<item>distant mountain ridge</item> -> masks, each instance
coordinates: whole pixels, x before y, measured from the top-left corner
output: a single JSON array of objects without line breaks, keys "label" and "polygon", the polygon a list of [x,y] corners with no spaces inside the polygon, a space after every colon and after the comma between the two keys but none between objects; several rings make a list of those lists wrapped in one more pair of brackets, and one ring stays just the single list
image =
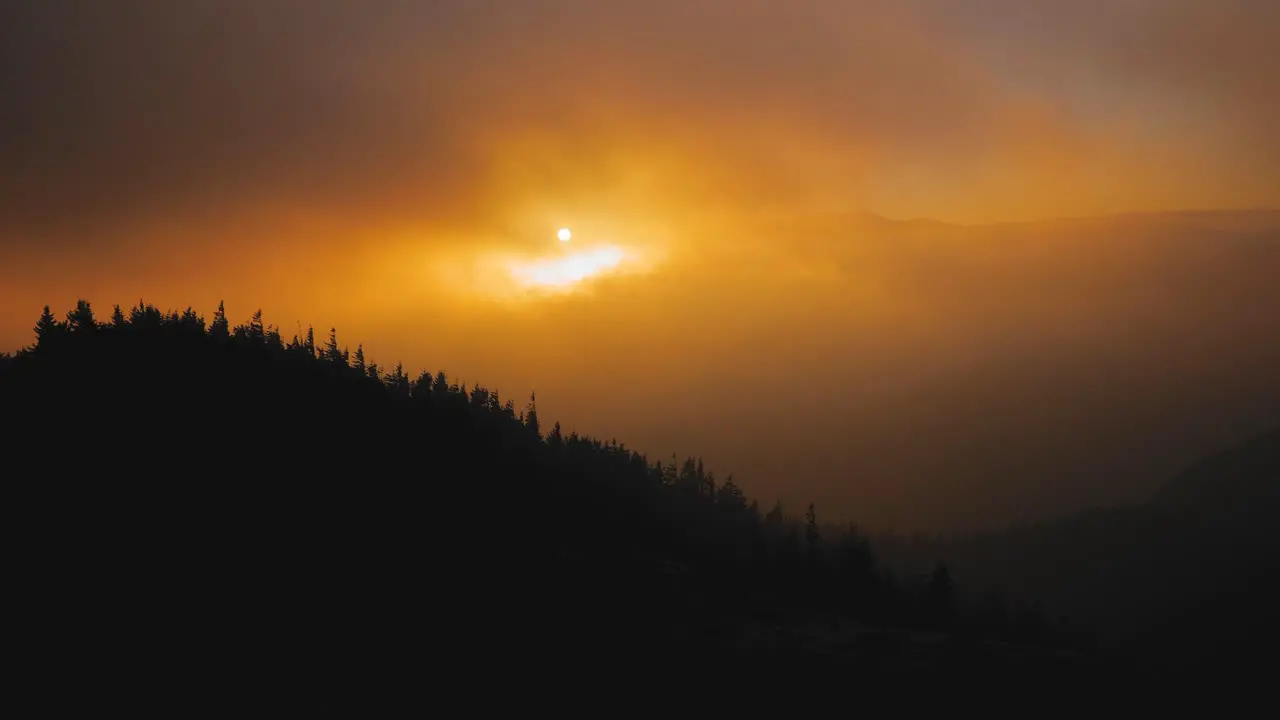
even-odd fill
[{"label": "distant mountain ridge", "polygon": [[1164,504],[1173,503],[1224,502],[1235,504],[1261,502],[1274,502],[1280,499],[1280,427],[1271,431],[1221,451],[1193,464],[1182,474],[1166,483],[1153,498],[1154,502]]},{"label": "distant mountain ridge", "polygon": [[1101,631],[1103,642],[1137,654],[1153,673],[1174,670],[1172,677],[1196,677],[1227,681],[1265,662],[1276,662],[1280,630],[1274,610],[1280,598],[1280,428],[1207,456],[1164,485],[1150,501],[1135,505],[1075,513],[1052,521],[995,532],[950,538],[918,539],[914,546],[903,546],[890,539],[877,544],[877,551],[915,569],[924,557],[947,557],[960,577],[971,578],[970,592],[1001,591],[1016,597],[1038,598],[1052,615],[1063,614]]},{"label": "distant mountain ridge", "polygon": [[979,228],[1009,226],[1114,224],[1171,225],[1195,226],[1202,229],[1218,231],[1267,231],[1280,229],[1280,208],[1263,207],[1240,209],[1208,209],[1122,212],[1091,215],[1049,217],[1019,220],[968,222],[950,221],[927,217],[893,218],[870,211],[859,211],[829,216],[845,221],[851,226],[872,227],[902,227],[907,226],[945,228]]}]

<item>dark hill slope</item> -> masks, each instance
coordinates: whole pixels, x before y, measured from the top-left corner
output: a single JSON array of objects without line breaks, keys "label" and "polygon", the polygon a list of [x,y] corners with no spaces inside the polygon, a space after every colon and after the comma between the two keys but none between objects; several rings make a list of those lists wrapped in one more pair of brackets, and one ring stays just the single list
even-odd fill
[{"label": "dark hill slope", "polygon": [[448,697],[501,702],[533,691],[641,691],[656,697],[716,696],[764,687],[821,694],[925,687],[942,694],[990,693],[993,688],[1090,687],[1110,679],[1088,657],[1044,645],[985,642],[958,625],[946,584],[917,588],[881,574],[857,535],[805,542],[803,530],[774,513],[764,518],[729,481],[719,482],[698,463],[657,465],[617,445],[541,428],[532,402],[522,413],[486,389],[457,387],[444,377],[379,371],[359,356],[300,337],[287,344],[258,320],[241,327],[143,306],[99,325],[85,302],[63,324],[47,313],[37,328],[38,346],[0,361],[7,527],[11,536],[10,617],[28,688],[56,701],[156,700],[174,695],[179,712],[267,697],[288,714],[330,700],[358,714],[397,709],[419,713]]}]

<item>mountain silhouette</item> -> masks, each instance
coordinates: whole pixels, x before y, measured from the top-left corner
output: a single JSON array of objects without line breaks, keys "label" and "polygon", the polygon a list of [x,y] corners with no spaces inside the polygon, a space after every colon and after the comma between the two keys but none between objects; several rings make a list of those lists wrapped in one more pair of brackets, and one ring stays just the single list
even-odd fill
[{"label": "mountain silhouette", "polygon": [[479,697],[498,688],[524,696],[631,692],[707,698],[764,687],[839,696],[853,689],[900,692],[921,686],[943,696],[987,696],[1000,689],[1105,687],[1119,676],[1069,631],[1028,612],[998,624],[978,619],[943,564],[916,578],[887,572],[855,529],[825,527],[812,504],[800,519],[777,504],[765,513],[729,478],[719,479],[697,459],[652,461],[620,444],[571,434],[539,417],[533,395],[521,409],[494,390],[457,384],[442,373],[409,376],[401,367],[387,368],[310,330],[286,342],[259,314],[233,328],[221,308],[209,322],[194,311],[169,312],[141,303],[100,323],[83,300],[62,320],[46,308],[35,328],[36,343],[0,361],[0,404],[12,422],[3,435],[10,471],[6,509],[13,544],[9,604],[24,686],[68,702],[155,702],[179,711],[252,706],[292,714],[328,706],[352,715],[423,711],[444,698]]}]

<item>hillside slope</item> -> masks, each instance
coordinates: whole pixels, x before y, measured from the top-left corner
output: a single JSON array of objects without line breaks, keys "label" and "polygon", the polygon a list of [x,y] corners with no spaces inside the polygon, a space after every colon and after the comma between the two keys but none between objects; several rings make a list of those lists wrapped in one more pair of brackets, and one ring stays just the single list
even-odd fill
[{"label": "hillside slope", "polygon": [[354,711],[421,709],[435,698],[500,686],[514,692],[644,690],[671,697],[745,691],[765,683],[790,691],[843,693],[851,688],[910,689],[926,682],[938,694],[987,692],[993,687],[1093,687],[1114,679],[1089,655],[1053,644],[1051,634],[1019,635],[1018,627],[989,628],[1006,642],[986,642],[960,622],[945,574],[919,586],[882,573],[857,535],[828,538],[748,502],[730,479],[719,481],[698,462],[653,464],[623,446],[541,428],[533,398],[522,412],[487,389],[458,387],[441,374],[410,379],[399,367],[387,373],[330,341],[320,348],[310,335],[286,343],[259,319],[232,329],[220,313],[208,324],[194,313],[164,313],[143,304],[100,324],[84,302],[63,323],[46,311],[36,328],[37,344],[0,364],[0,404],[6,416],[7,522],[13,544],[12,616],[21,619],[14,646],[29,658],[27,683],[59,701],[110,696],[134,702],[172,692],[183,710],[263,695],[290,711],[330,701]]}]

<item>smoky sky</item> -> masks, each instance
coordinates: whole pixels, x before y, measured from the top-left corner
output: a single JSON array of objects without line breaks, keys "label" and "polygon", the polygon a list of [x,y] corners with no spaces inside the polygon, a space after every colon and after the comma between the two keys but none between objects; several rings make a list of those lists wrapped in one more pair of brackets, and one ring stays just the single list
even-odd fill
[{"label": "smoky sky", "polygon": [[[826,195],[877,213],[957,219],[1178,207],[1269,204],[1277,199],[1276,93],[1277,9],[1257,2],[1093,2],[985,0],[971,4],[918,0],[903,3],[745,0],[610,2],[395,1],[53,0],[3,3],[2,216],[8,232],[165,214],[327,203],[335,214],[432,215],[468,223],[506,200],[507,160],[527,160],[528,181],[558,187],[610,178],[603,158],[612,151],[679,159],[692,154],[701,183],[673,182],[693,202],[768,198],[776,202]],[[556,161],[521,156],[496,138],[546,137]],[[1118,173],[1131,185],[1110,198],[1090,189]]]},{"label": "smoky sky", "polygon": [[[85,296],[102,312],[140,299],[210,312],[220,299],[240,321],[260,307],[284,332],[338,326],[343,343],[363,342],[372,359],[499,386],[508,397],[536,388],[543,415],[655,454],[698,453],[755,494],[875,526],[938,527],[1008,521],[1086,504],[1139,498],[1185,461],[1279,420],[1276,268],[1280,226],[1276,213],[1128,216],[1115,213],[1280,206],[1280,4],[1248,0],[909,0],[874,2],[826,0],[0,0],[0,351],[30,342],[30,325],[46,302],[63,311]],[[579,238],[630,242],[665,258],[651,272],[604,281],[571,296],[510,306],[464,289],[485,252],[545,248],[563,224]]]}]

